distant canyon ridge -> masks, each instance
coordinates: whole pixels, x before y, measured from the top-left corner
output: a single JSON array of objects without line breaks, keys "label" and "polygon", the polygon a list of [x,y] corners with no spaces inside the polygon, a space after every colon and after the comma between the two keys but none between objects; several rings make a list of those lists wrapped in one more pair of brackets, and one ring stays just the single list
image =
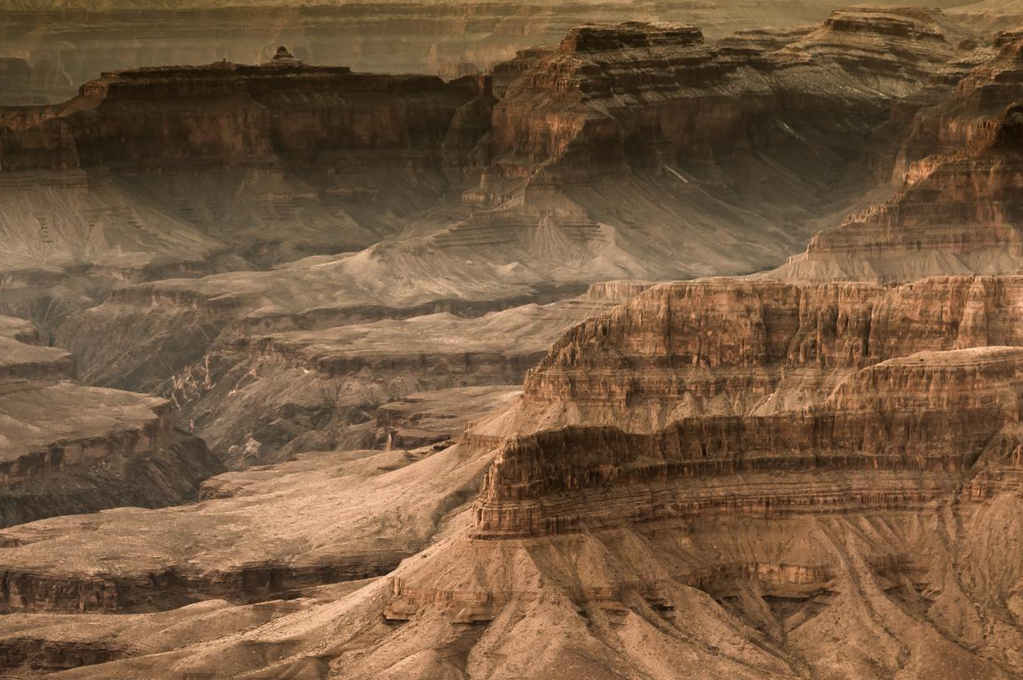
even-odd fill
[{"label": "distant canyon ridge", "polygon": [[[671,0],[651,4],[634,0],[590,0],[574,3],[429,1],[417,3],[274,0],[11,0],[0,4],[0,105],[56,103],[72,97],[81,85],[107,70],[174,64],[198,65],[224,59],[236,63],[258,63],[269,59],[278,45],[285,44],[302,60],[324,65],[344,65],[366,73],[428,73],[450,78],[485,71],[525,49],[557,43],[571,28],[589,22],[658,21],[697,24],[709,38],[719,38],[740,30],[816,24],[844,3],[827,0]],[[963,10],[963,21],[982,21],[990,12],[972,9],[961,0],[904,3]]]}]

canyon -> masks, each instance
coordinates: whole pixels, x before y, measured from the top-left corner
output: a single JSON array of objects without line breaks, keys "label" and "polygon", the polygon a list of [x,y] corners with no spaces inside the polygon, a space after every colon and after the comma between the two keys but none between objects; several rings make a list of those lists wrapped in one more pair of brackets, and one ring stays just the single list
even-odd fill
[{"label": "canyon", "polygon": [[[958,7],[702,5],[652,7],[584,3],[570,8],[384,4],[315,6],[170,1],[144,18],[165,27],[167,12],[184,20],[160,40],[175,42],[202,16],[209,31],[253,13],[251,30],[183,60],[166,44],[98,76],[69,73],[68,53],[88,69],[98,56],[72,39],[74,22],[95,22],[97,46],[111,23],[143,20],[133,3],[20,1],[0,12],[0,30],[20,41],[49,39],[10,28],[59,15],[51,30],[69,31],[61,58],[20,56],[0,76],[17,82],[0,106],[0,596],[0,673],[20,678],[488,678],[1023,678],[1020,544],[1023,540],[1023,278],[1020,274],[1023,42],[1010,2]],[[375,32],[325,53],[270,34],[263,22],[333,31],[373,15],[391,41],[402,35],[393,16],[433,16],[419,39],[436,47],[439,25],[470,12],[478,23],[425,60],[414,41],[391,62],[369,50]],[[658,21],[677,11],[707,18],[706,26]],[[512,32],[503,14],[530,16],[530,29]],[[764,29],[770,15],[808,24]]]},{"label": "canyon", "polygon": [[[820,21],[843,4],[818,0],[691,2],[682,0],[654,3],[596,0],[579,3],[441,2],[298,2],[294,0],[153,0],[11,0],[0,7],[0,74],[10,71],[9,87],[0,88],[0,105],[55,103],[72,97],[78,87],[102,71],[169,64],[201,64],[222,60],[254,64],[270,58],[279,44],[293,45],[297,57],[320,64],[349,66],[360,71],[384,73],[430,73],[449,78],[486,72],[525,49],[555,44],[571,29],[586,22],[617,23],[630,20],[684,22],[698,25],[716,38],[744,29],[809,24]],[[951,7],[970,4],[962,0],[942,0],[921,5]],[[979,23],[1008,12],[974,11]]]},{"label": "canyon", "polygon": [[91,512],[126,505],[155,508],[195,500],[202,480],[225,469],[201,440],[175,429],[171,404],[157,397],[74,384],[75,362],[69,353],[39,344],[43,337],[30,322],[0,316],[0,459],[0,480],[0,524],[7,526],[55,515]]}]

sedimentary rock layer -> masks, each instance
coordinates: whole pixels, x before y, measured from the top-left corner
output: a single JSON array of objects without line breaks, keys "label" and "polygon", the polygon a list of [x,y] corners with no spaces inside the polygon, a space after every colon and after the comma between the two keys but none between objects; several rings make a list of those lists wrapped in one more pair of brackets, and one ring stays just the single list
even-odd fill
[{"label": "sedimentary rock layer", "polygon": [[283,52],[265,64],[253,67],[220,62],[203,66],[152,68],[108,73],[82,86],[79,97],[51,106],[0,108],[0,181],[6,196],[0,212],[0,231],[10,246],[0,258],[0,269],[13,271],[58,270],[104,281],[108,287],[124,282],[259,267],[311,253],[348,251],[370,245],[403,220],[403,216],[430,205],[446,189],[448,172],[457,180],[472,148],[487,129],[490,100],[484,77],[445,82],[432,76],[376,76],[353,73],[348,67],[310,67]]},{"label": "sedimentary rock layer", "polygon": [[83,387],[72,383],[75,362],[62,350],[24,343],[39,340],[39,333],[27,322],[0,317],[0,523],[7,526],[54,515],[90,512],[120,505],[159,507],[194,499],[201,480],[224,469],[201,440],[175,430],[172,406],[164,399],[106,389]]},{"label": "sedimentary rock layer", "polygon": [[[614,524],[624,517],[646,520],[704,512],[779,513],[862,505],[889,507],[951,498],[963,477],[999,433],[1019,419],[1020,337],[1014,330],[1023,288],[1018,278],[935,278],[893,289],[869,284],[796,285],[724,279],[656,286],[626,305],[571,330],[527,378],[521,404],[475,426],[470,436],[481,446],[499,440],[501,432],[519,435],[502,445],[478,506],[476,521],[481,536],[546,534]],[[779,473],[806,484],[804,493],[771,495],[766,481]]]},{"label": "sedimentary rock layer", "polygon": [[962,273],[995,274],[1016,272],[1021,265],[1019,186],[1023,113],[1017,104],[1023,97],[1020,81],[1023,42],[1011,36],[996,38],[996,55],[976,66],[946,97],[916,113],[910,134],[901,149],[894,169],[901,186],[894,197],[846,220],[841,226],[821,232],[812,239],[804,254],[794,257],[771,277],[821,281],[831,279],[901,281],[932,275]]},{"label": "sedimentary rock layer", "polygon": [[546,305],[524,305],[508,310],[466,318],[447,313],[416,316],[409,319],[358,323],[329,328],[264,335],[249,335],[213,348],[174,376],[170,397],[179,405],[193,430],[202,436],[230,468],[281,461],[298,451],[337,448],[342,442],[362,440],[359,434],[374,417],[375,408],[392,399],[423,390],[520,385],[525,372],[542,358],[550,342],[568,327],[614,306],[613,300],[593,294]]}]

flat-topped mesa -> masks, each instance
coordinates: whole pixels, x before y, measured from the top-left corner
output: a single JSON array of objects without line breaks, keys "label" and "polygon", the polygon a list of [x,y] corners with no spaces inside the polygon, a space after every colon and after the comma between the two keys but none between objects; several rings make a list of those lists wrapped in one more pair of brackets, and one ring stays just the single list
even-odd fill
[{"label": "flat-topped mesa", "polygon": [[844,9],[834,11],[824,23],[824,30],[840,33],[853,33],[885,35],[915,40],[946,42],[946,38],[935,18],[942,15],[940,10],[917,7],[900,7],[859,5]]},{"label": "flat-topped mesa", "polygon": [[833,12],[820,28],[782,48],[777,56],[801,61],[812,58],[832,60],[850,72],[881,74],[909,79],[916,78],[926,81],[938,74],[956,53],[956,47],[947,38],[942,21],[944,17],[940,10],[911,7],[906,8],[874,6],[857,6]]},{"label": "flat-topped mesa", "polygon": [[447,133],[459,109],[486,94],[486,79],[463,78],[447,83],[434,76],[400,76],[357,74],[346,67],[320,67],[285,58],[258,65],[243,65],[224,62],[188,67],[154,67],[111,72],[82,86],[80,96],[62,105],[0,112],[0,174],[23,171],[103,167],[124,171],[150,168],[201,167],[210,165],[274,164],[290,154],[315,155],[329,164],[329,153],[344,150],[349,154],[364,150],[385,156],[389,150],[404,159],[398,162],[441,167]]},{"label": "flat-topped mesa", "polygon": [[30,322],[10,317],[0,316],[0,391],[12,383],[19,383],[26,380],[41,381],[52,381],[72,379],[75,375],[75,361],[73,356],[63,350],[45,346],[42,335]]},{"label": "flat-topped mesa", "polygon": [[164,399],[120,391],[79,386],[69,382],[0,381],[0,423],[4,424],[0,441],[0,526],[7,526],[58,515],[93,512],[117,506],[158,507],[194,501],[201,480],[224,470],[202,441],[177,430],[172,405]]},{"label": "flat-topped mesa", "polygon": [[609,52],[624,49],[659,47],[688,47],[704,43],[702,31],[696,27],[682,24],[626,22],[618,25],[587,25],[572,30],[559,44],[562,52]]}]

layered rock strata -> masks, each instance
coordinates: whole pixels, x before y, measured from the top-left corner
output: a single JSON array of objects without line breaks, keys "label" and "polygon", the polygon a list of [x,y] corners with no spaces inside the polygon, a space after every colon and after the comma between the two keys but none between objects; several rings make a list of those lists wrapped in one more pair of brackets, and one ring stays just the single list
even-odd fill
[{"label": "layered rock strata", "polygon": [[[489,150],[496,163],[484,176],[479,192],[502,191],[502,180],[533,180],[535,185],[568,182],[594,166],[620,173],[625,167],[685,170],[689,164],[756,151],[773,154],[782,143],[799,146],[815,139],[837,155],[852,153],[849,130],[879,128],[893,99],[922,89],[919,80],[941,71],[956,53],[939,22],[940,12],[861,8],[837,13],[815,32],[788,34],[780,51],[773,45],[736,50],[731,42],[710,43],[696,27],[632,22],[616,26],[589,26],[572,30],[556,50],[526,56],[522,76],[511,85],[496,109]],[[838,98],[845,101],[839,119],[825,120],[813,111],[830,107]],[[811,78],[824,88],[817,97],[799,96]],[[813,171],[832,171],[824,154]],[[811,171],[809,167],[785,166],[798,176]],[[878,86],[868,90],[861,78],[869,77]]]},{"label": "layered rock strata", "polygon": [[1019,84],[1021,41],[1007,38],[998,42],[997,56],[978,65],[956,87],[952,94],[916,114],[910,136],[902,147],[895,170],[902,184],[894,197],[846,219],[841,226],[820,232],[811,240],[804,254],[794,257],[771,276],[790,279],[824,281],[829,279],[903,281],[925,276],[958,273],[997,274],[1014,273],[1021,267],[1019,185],[1021,111],[1018,103],[1023,97]]},{"label": "layered rock strata", "polygon": [[286,332],[269,335],[249,335],[210,349],[203,357],[174,376],[170,397],[179,404],[192,429],[203,437],[229,468],[281,461],[298,451],[335,449],[343,443],[384,444],[389,438],[365,440],[360,436],[379,415],[377,408],[393,399],[424,390],[520,385],[526,371],[543,357],[548,345],[568,327],[614,306],[615,301],[597,293],[546,305],[526,305],[467,319],[450,313],[420,315],[408,319],[358,323],[315,330]]},{"label": "layered rock strata", "polygon": [[224,469],[201,440],[175,430],[171,404],[164,399],[106,389],[83,387],[70,382],[75,373],[72,357],[59,349],[24,343],[39,340],[39,333],[28,322],[0,317],[0,520],[4,527],[54,515],[90,512],[121,505],[156,507],[194,500],[201,480]]},{"label": "layered rock strata", "polygon": [[[502,429],[519,435],[502,446],[478,507],[477,524],[481,535],[546,534],[617,522],[622,516],[652,519],[703,512],[776,513],[875,504],[882,508],[952,497],[955,487],[997,434],[1018,420],[1019,337],[1013,325],[1021,289],[1019,279],[931,279],[892,290],[868,284],[796,285],[723,280],[658,286],[607,315],[580,325],[555,345],[547,359],[528,376],[519,412],[497,414],[473,429],[480,443],[495,440]],[[764,496],[761,485],[782,471],[809,484],[806,496]],[[744,480],[735,488],[720,480]]]}]

